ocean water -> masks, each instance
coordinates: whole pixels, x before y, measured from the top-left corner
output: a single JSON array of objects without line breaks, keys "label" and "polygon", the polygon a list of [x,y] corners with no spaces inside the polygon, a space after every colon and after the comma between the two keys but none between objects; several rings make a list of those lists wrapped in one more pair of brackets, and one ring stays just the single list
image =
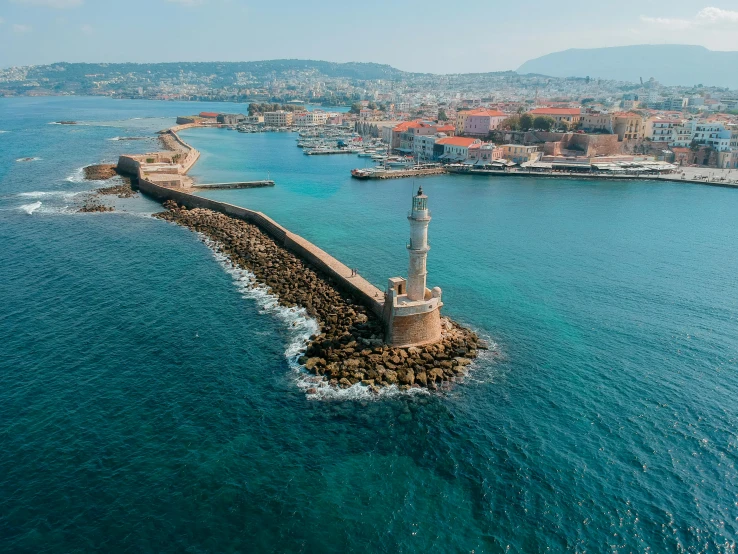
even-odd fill
[{"label": "ocean water", "polygon": [[[738,431],[738,255],[738,197],[733,190],[684,184],[439,176],[420,179],[360,182],[349,178],[349,169],[366,163],[356,156],[303,156],[291,134],[246,135],[224,130],[188,130],[183,137],[204,153],[192,174],[203,183],[271,177],[278,186],[268,189],[208,192],[208,196],[258,209],[332,253],[378,285],[406,270],[407,209],[413,187],[424,186],[432,210],[429,284],[443,287],[446,313],[490,338],[496,349],[479,361],[466,381],[441,394],[389,395],[374,401],[353,392],[309,400],[288,355],[312,325],[300,314],[279,310],[192,232],[148,217],[159,206],[144,198],[116,201],[116,214],[74,214],[74,195],[95,185],[79,181],[80,166],[154,148],[155,142],[105,139],[151,135],[178,115],[233,106],[58,98],[0,100],[0,164],[0,551],[15,552],[602,552],[734,552],[738,533],[737,435]],[[47,125],[61,119],[79,119],[85,126]]]}]

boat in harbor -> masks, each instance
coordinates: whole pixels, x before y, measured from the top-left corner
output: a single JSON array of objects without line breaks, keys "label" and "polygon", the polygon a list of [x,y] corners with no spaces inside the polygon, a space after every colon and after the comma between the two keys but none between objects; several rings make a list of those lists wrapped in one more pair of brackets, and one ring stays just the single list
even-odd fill
[{"label": "boat in harbor", "polygon": [[351,170],[351,176],[356,179],[363,180],[370,179],[372,174],[371,170],[365,169],[361,169],[358,168]]}]

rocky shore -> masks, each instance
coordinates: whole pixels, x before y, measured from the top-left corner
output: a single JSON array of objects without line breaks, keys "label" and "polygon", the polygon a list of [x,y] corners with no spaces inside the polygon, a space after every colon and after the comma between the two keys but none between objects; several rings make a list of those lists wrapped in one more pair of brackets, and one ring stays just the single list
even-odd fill
[{"label": "rocky shore", "polygon": [[100,188],[95,190],[94,194],[98,196],[105,195],[114,195],[120,198],[130,198],[136,196],[137,192],[132,189],[130,181],[128,181],[123,183]]},{"label": "rocky shore", "polygon": [[[78,213],[113,212],[115,207],[103,204],[100,197],[105,196],[116,196],[119,198],[130,198],[136,196],[137,192],[132,189],[130,179],[124,176],[120,176],[120,182],[108,186],[99,188],[92,191],[84,197],[81,207],[78,209]],[[107,180],[119,175],[115,165],[111,164],[100,164],[84,167],[84,179],[94,181]]]},{"label": "rocky shore", "polygon": [[80,213],[109,212],[114,212],[114,207],[105,205],[101,203],[98,199],[93,196],[85,199],[81,207],[77,210],[79,214]]},{"label": "rocky shore", "polygon": [[83,168],[85,180],[107,180],[117,175],[116,166],[115,164],[98,164],[87,166]]},{"label": "rocky shore", "polygon": [[[205,209],[187,209],[167,200],[164,205],[167,211],[154,215],[161,219],[176,223],[206,236],[218,244],[223,253],[229,256],[233,263],[252,272],[258,282],[268,287],[281,305],[302,307],[319,322],[321,333],[311,337],[303,356],[298,359],[305,369],[319,377],[316,386],[334,386],[344,388],[360,383],[377,392],[383,387],[394,385],[405,391],[413,387],[437,388],[464,375],[479,349],[487,348],[476,334],[448,319],[443,318],[443,337],[439,343],[420,347],[396,348],[384,344],[382,321],[349,295],[339,290],[331,278],[318,273],[307,264],[280,246],[255,226],[244,221]],[[316,387],[307,393],[318,392]]]}]

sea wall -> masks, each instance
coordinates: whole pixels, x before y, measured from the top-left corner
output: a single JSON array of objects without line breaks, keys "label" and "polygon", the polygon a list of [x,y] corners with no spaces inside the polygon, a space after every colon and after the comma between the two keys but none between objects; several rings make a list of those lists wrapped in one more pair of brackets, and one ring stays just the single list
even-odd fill
[{"label": "sea wall", "polygon": [[141,173],[138,180],[138,189],[162,202],[171,200],[190,209],[197,208],[207,209],[243,220],[256,226],[281,246],[335,281],[337,287],[357,298],[378,317],[382,318],[384,302],[384,293],[359,276],[351,276],[351,269],[302,237],[289,231],[264,214],[238,206],[193,195],[182,191],[160,186],[148,180]]}]

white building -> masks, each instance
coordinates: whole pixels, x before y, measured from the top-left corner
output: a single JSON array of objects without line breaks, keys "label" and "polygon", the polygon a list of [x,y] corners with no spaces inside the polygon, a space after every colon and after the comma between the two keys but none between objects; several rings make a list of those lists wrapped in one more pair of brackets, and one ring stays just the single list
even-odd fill
[{"label": "white building", "polygon": [[436,140],[436,144],[443,145],[444,150],[440,158],[445,161],[462,161],[467,159],[469,155],[469,146],[481,144],[481,140],[472,138],[462,137],[449,137]]},{"label": "white building", "polygon": [[692,138],[692,142],[709,146],[718,151],[726,151],[730,150],[731,136],[731,131],[725,128],[724,123],[696,123],[694,126],[694,133]]},{"label": "white building", "polygon": [[328,117],[328,113],[318,110],[310,112],[302,112],[294,114],[293,125],[301,127],[306,127],[322,125],[326,124]]},{"label": "white building", "polygon": [[662,142],[669,143],[672,141],[673,133],[673,128],[676,124],[680,124],[682,122],[675,120],[665,120],[658,119],[654,120],[650,120],[647,124],[647,132],[646,137],[655,142]]},{"label": "white building", "polygon": [[434,157],[434,149],[435,145],[438,140],[446,137],[446,133],[438,133],[434,135],[417,135],[414,137],[413,148],[413,156],[422,161],[431,161]]}]

